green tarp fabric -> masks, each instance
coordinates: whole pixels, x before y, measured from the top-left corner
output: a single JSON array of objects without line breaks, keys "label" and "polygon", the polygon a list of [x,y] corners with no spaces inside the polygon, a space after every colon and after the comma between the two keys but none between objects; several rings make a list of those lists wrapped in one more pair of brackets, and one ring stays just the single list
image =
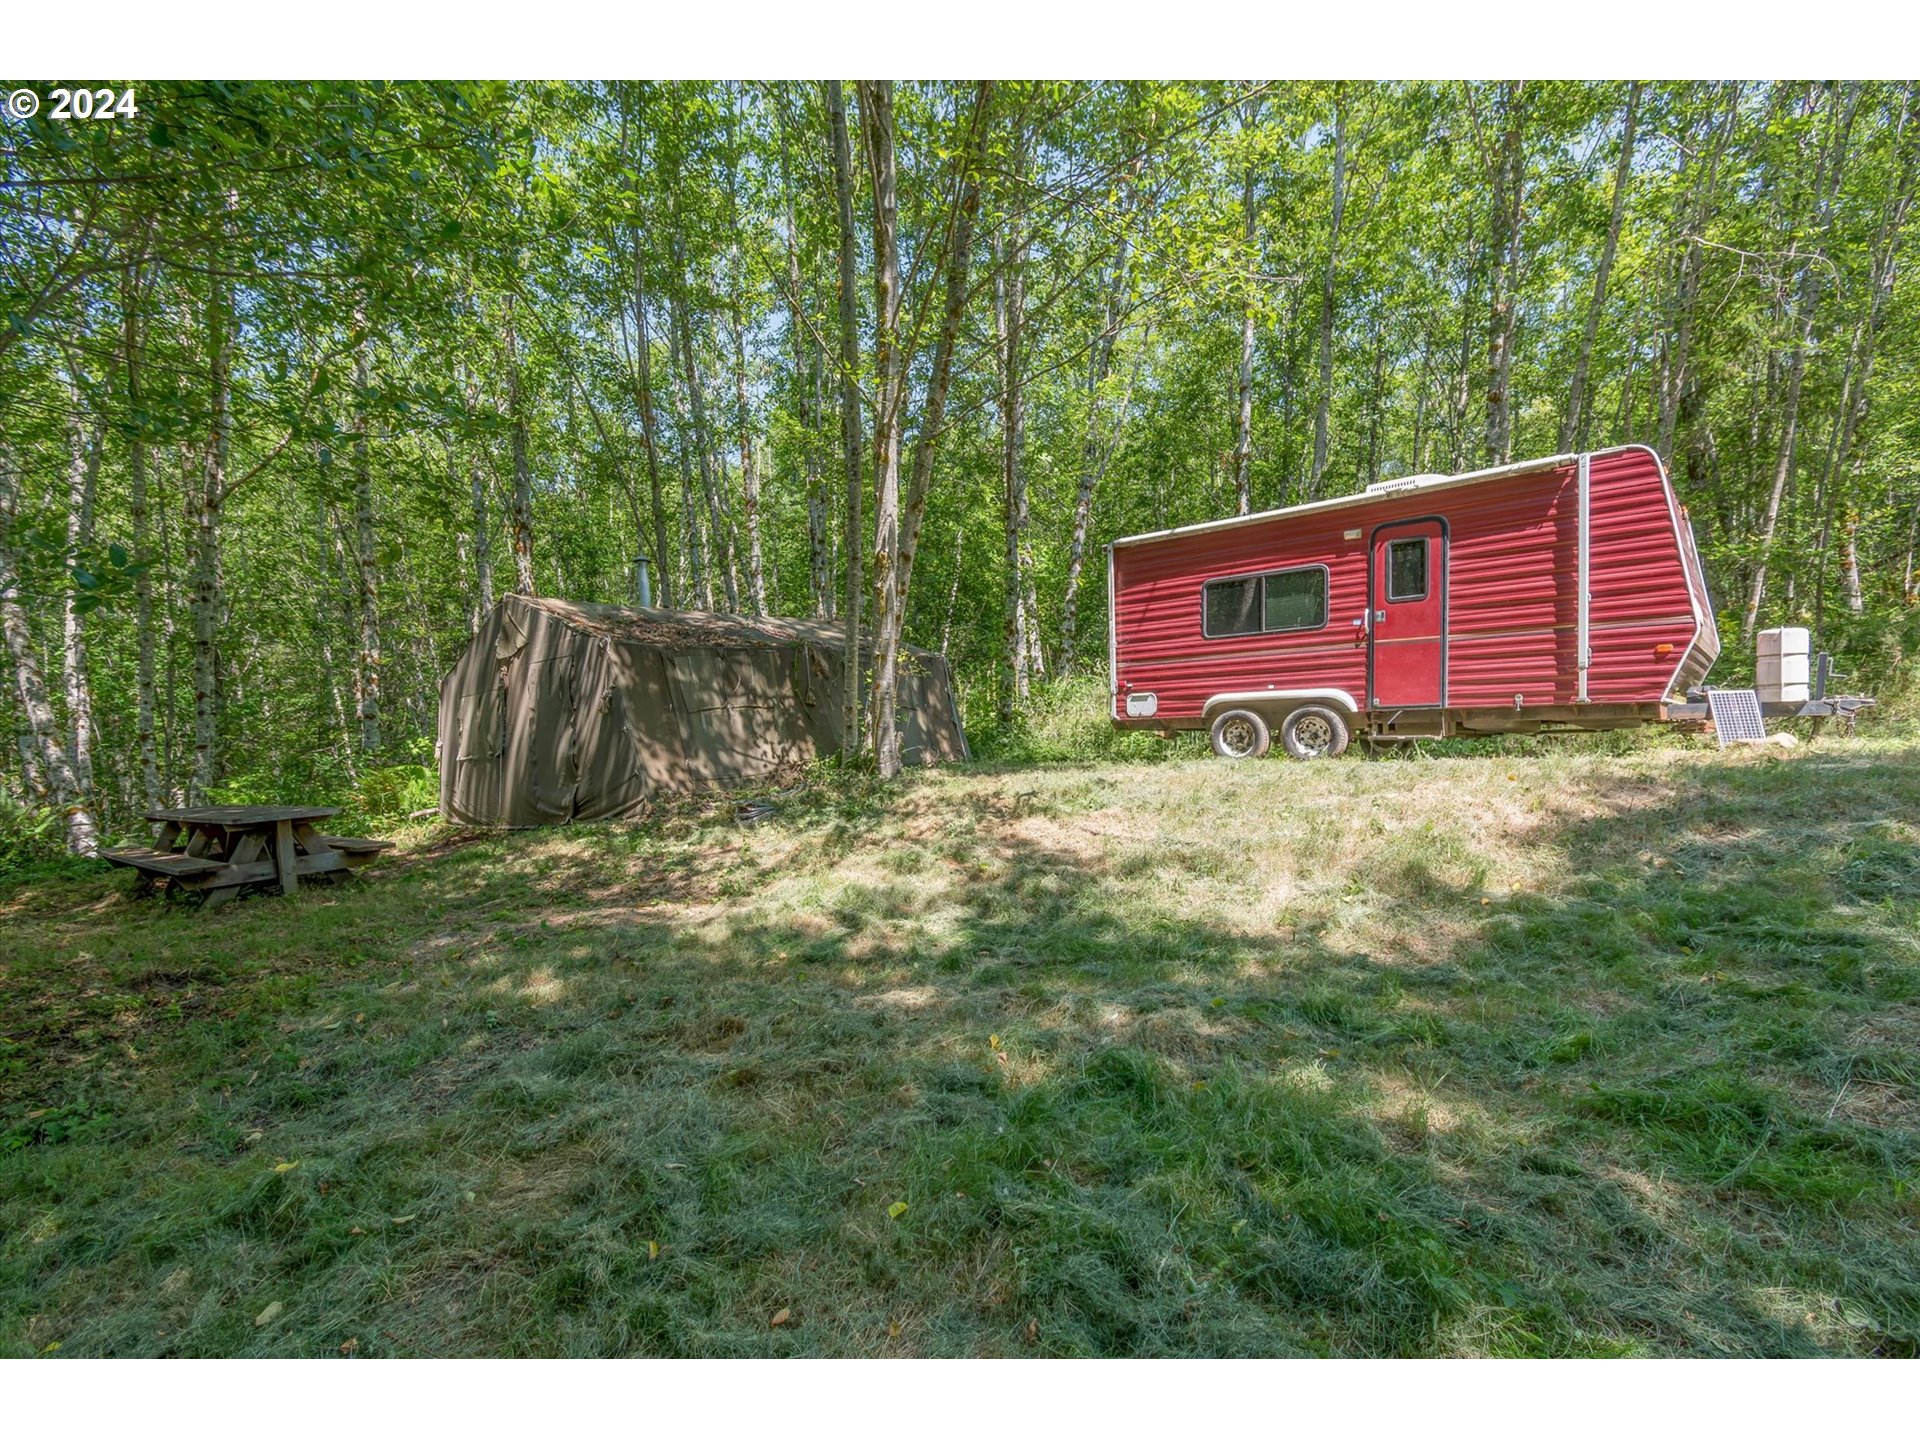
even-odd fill
[{"label": "green tarp fabric", "polygon": [[[845,633],[829,622],[582,604],[512,595],[493,607],[440,689],[441,817],[454,822],[495,826],[528,826],[617,817],[632,812],[656,794],[722,789],[758,781],[840,748]],[[905,764],[926,765],[968,757],[944,659],[909,646],[902,654],[899,713]]]}]

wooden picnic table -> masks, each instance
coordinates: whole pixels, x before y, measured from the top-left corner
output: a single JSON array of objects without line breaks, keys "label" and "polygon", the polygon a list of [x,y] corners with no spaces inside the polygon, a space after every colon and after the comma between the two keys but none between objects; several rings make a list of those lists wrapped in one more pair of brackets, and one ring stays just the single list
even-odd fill
[{"label": "wooden picnic table", "polygon": [[315,824],[338,813],[333,806],[213,806],[149,811],[144,818],[161,827],[152,847],[133,847],[105,852],[110,862],[136,869],[149,889],[156,884],[202,894],[209,905],[222,903],[250,884],[274,884],[284,895],[293,893],[302,879],[334,878],[356,871],[393,845],[391,841],[322,835]]}]

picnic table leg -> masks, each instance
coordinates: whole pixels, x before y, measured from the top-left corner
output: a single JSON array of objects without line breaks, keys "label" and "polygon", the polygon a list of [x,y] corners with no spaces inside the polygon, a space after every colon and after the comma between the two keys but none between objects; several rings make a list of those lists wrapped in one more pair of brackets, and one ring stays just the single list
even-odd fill
[{"label": "picnic table leg", "polygon": [[296,892],[298,884],[293,827],[291,820],[275,821],[274,856],[282,893],[290,895]]}]

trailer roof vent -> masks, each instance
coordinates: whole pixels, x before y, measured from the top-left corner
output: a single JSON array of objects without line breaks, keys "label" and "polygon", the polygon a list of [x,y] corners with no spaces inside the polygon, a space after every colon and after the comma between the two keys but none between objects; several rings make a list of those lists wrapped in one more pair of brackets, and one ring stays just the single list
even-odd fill
[{"label": "trailer roof vent", "polygon": [[1451,479],[1449,476],[1434,474],[1421,474],[1373,482],[1365,487],[1365,494],[1381,494],[1416,489],[1428,484]]}]

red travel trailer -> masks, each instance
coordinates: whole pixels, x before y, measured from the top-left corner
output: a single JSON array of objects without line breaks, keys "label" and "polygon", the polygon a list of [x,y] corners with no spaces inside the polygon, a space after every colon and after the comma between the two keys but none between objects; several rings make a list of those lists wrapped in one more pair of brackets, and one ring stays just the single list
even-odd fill
[{"label": "red travel trailer", "polygon": [[1264,753],[1275,734],[1296,759],[1341,753],[1353,733],[1375,742],[1450,735],[1620,728],[1663,718],[1666,703],[1703,680],[1719,652],[1719,638],[1691,527],[1656,453],[1638,445],[1519,463],[1457,476],[1420,476],[1377,483],[1359,494],[1117,540],[1109,548],[1109,650],[1113,721],[1123,728],[1210,730],[1217,753],[1236,758]]}]

